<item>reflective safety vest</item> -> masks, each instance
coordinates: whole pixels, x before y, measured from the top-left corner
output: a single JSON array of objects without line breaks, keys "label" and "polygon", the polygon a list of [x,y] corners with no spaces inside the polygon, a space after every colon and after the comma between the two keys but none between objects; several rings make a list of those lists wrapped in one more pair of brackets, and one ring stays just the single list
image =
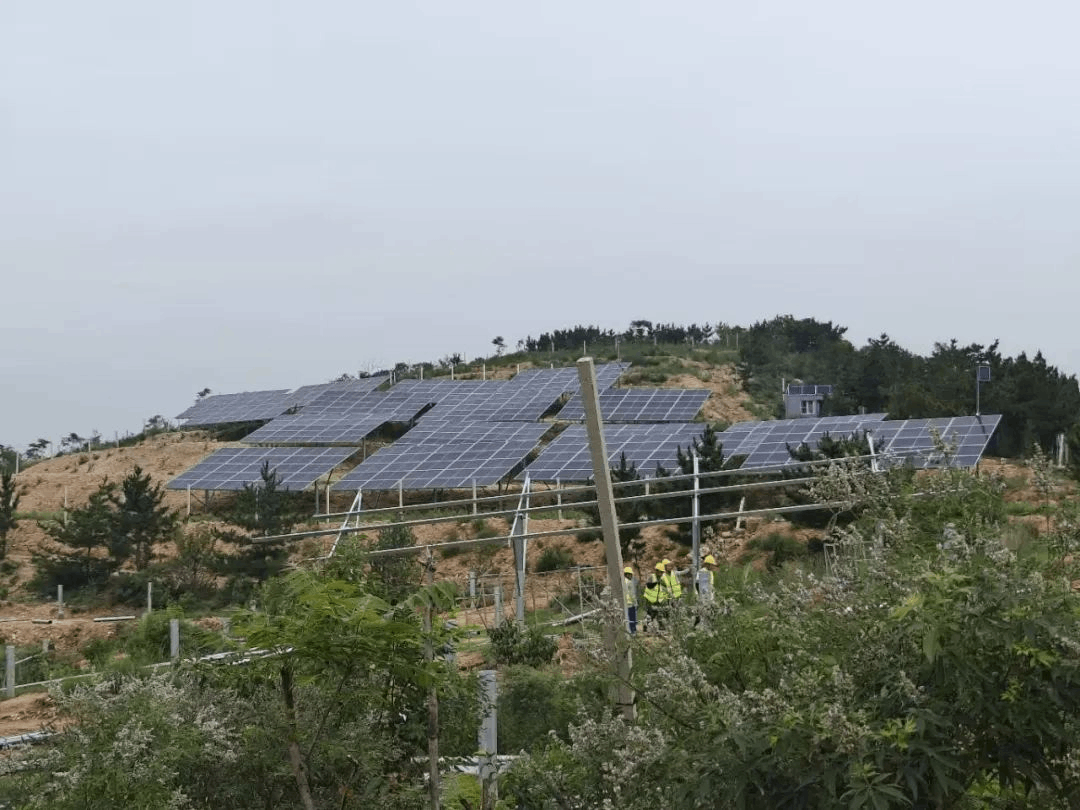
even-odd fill
[{"label": "reflective safety vest", "polygon": [[682,595],[682,588],[678,576],[674,571],[670,573],[665,573],[661,578],[661,584],[671,599],[679,599]]},{"label": "reflective safety vest", "polygon": [[666,591],[655,578],[647,583],[643,593],[644,598],[646,602],[653,605],[657,605],[667,601],[668,596]]},{"label": "reflective safety vest", "polygon": [[632,578],[628,579],[624,577],[623,586],[626,607],[635,607],[637,604],[637,581]]}]

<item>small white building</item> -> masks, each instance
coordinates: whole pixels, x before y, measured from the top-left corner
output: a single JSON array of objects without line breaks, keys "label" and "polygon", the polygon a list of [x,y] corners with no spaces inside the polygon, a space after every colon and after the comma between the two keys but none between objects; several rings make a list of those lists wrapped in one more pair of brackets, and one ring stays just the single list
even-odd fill
[{"label": "small white building", "polygon": [[832,394],[834,386],[830,385],[822,385],[794,383],[787,385],[784,396],[785,400],[785,418],[818,417],[822,415],[824,400]]}]

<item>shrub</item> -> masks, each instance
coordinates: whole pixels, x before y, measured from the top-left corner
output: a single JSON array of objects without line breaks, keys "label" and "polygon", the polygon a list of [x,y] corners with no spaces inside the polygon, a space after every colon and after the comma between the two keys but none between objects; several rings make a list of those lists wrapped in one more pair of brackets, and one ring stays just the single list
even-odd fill
[{"label": "shrub", "polygon": [[474,538],[479,539],[486,539],[498,537],[502,534],[487,521],[487,520],[478,518],[473,520],[471,525]]},{"label": "shrub", "polygon": [[778,568],[786,562],[806,556],[807,552],[806,546],[795,537],[780,531],[773,531],[763,537],[756,538],[748,542],[746,548],[753,551],[765,552],[767,556],[767,568],[772,569]]},{"label": "shrub", "polygon": [[558,649],[557,642],[536,627],[530,628],[524,633],[516,623],[506,622],[499,626],[487,630],[496,664],[523,664],[535,667],[550,663]]},{"label": "shrub", "polygon": [[582,713],[595,716],[603,713],[607,704],[604,684],[594,672],[568,679],[558,672],[543,671],[524,666],[514,666],[507,670],[501,682],[498,702],[499,722],[498,726],[499,750],[508,753],[542,748],[553,739],[567,739],[569,725]]},{"label": "shrub", "polygon": [[570,568],[574,567],[576,564],[571,552],[565,549],[558,547],[551,547],[544,550],[540,557],[535,564],[534,571],[540,573]]}]

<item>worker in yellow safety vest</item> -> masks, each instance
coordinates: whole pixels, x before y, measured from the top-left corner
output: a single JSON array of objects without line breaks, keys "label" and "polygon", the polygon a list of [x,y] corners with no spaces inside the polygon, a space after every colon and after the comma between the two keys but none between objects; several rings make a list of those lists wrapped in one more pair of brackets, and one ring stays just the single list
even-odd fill
[{"label": "worker in yellow safety vest", "polygon": [[659,566],[664,572],[661,577],[661,586],[666,592],[669,599],[673,601],[680,599],[683,593],[681,583],[679,579],[679,573],[675,570],[673,562],[669,559],[665,558]]},{"label": "worker in yellow safety vest", "polygon": [[657,563],[655,570],[646,584],[643,593],[646,611],[645,631],[649,631],[649,626],[659,622],[659,616],[662,605],[668,601],[668,596],[660,581],[664,571],[663,563]]}]

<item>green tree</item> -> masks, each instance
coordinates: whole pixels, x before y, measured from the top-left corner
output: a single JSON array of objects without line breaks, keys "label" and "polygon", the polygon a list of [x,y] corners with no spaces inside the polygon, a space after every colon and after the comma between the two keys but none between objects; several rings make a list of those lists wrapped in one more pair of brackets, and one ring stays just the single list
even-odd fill
[{"label": "green tree", "polygon": [[[641,527],[625,526],[623,524],[639,522],[646,518],[646,512],[643,500],[616,504],[616,512],[619,525],[619,540],[623,558],[628,562],[632,559],[637,558],[644,553],[645,545],[641,537]],[[618,466],[611,468],[612,483],[627,483],[642,480],[635,464],[627,460],[625,453],[621,453]],[[630,497],[644,495],[644,484],[640,486],[620,486],[615,491],[615,498]],[[593,526],[600,526],[599,510],[591,507],[588,511],[588,519]]]},{"label": "green tree", "polygon": [[69,510],[64,520],[51,520],[40,524],[56,544],[33,557],[37,572],[34,582],[39,591],[46,595],[53,593],[57,584],[72,589],[103,586],[114,571],[118,570],[123,561],[110,554],[116,539],[115,528],[116,523],[113,505],[116,487],[114,483],[104,481],[90,496],[86,506]]},{"label": "green tree", "polygon": [[[418,590],[395,607],[353,584],[319,578],[307,572],[296,572],[268,587],[263,612],[238,616],[238,627],[253,644],[283,652],[277,658],[263,662],[261,677],[273,677],[280,687],[280,705],[287,728],[283,750],[302,806],[314,809],[321,797],[364,794],[371,800],[387,794],[402,781],[419,787],[421,768],[415,760],[425,741],[425,706],[430,688],[438,688],[450,677],[445,663],[424,655],[425,649],[439,649],[446,641],[443,631],[422,632],[419,619],[421,611],[445,609],[453,604],[453,588],[437,585]],[[302,717],[303,689],[315,679],[326,685],[317,718]]]},{"label": "green tree", "polygon": [[16,486],[14,473],[6,471],[0,474],[0,560],[6,559],[8,536],[17,524],[17,512],[20,496]]},{"label": "green tree", "polygon": [[156,544],[173,540],[180,520],[179,514],[164,505],[164,492],[161,485],[152,483],[151,476],[136,465],[120,484],[119,490],[113,490],[110,500],[114,510],[110,552],[114,558],[122,562],[131,561],[137,571],[145,570],[152,561]]},{"label": "green tree", "polygon": [[47,439],[39,438],[28,446],[26,457],[29,460],[37,460],[43,458],[46,450],[48,449],[50,443]]},{"label": "green tree", "polygon": [[75,452],[82,448],[88,440],[75,432],[72,432],[61,439],[61,449],[70,452]]},{"label": "green tree", "polygon": [[[731,476],[719,477],[703,477],[707,474],[735,467],[741,462],[738,458],[731,460],[724,455],[723,444],[719,439],[719,435],[712,425],[706,425],[702,436],[696,439],[684,450],[681,446],[676,449],[677,466],[675,473],[686,477],[694,472],[694,456],[698,457],[698,470],[701,477],[701,489],[734,484],[738,481]],[[688,518],[692,512],[691,495],[684,497],[672,497],[654,503],[651,507],[658,517]],[[699,496],[699,508],[702,515],[719,513],[734,508],[738,502],[738,495],[729,493],[712,493]],[[670,474],[666,469],[658,466],[656,492],[689,491],[694,487],[691,479],[669,482],[662,480]],[[690,523],[681,523],[679,527],[680,539],[689,542]],[[702,525],[711,525],[716,521],[706,521]]]},{"label": "green tree", "polygon": [[260,471],[260,481],[253,483],[245,483],[243,489],[237,493],[232,519],[234,523],[250,531],[257,536],[270,536],[288,533],[294,526],[298,515],[292,494],[281,487],[280,478],[276,469],[271,469],[269,461],[265,461]]},{"label": "green tree", "polygon": [[[370,559],[370,574],[368,580],[368,587],[372,593],[392,604],[397,604],[415,590],[419,583],[420,574],[415,555],[408,554],[375,557]],[[403,525],[393,524],[379,531],[377,540],[372,550],[387,550],[415,546],[415,538],[411,528]]]}]

